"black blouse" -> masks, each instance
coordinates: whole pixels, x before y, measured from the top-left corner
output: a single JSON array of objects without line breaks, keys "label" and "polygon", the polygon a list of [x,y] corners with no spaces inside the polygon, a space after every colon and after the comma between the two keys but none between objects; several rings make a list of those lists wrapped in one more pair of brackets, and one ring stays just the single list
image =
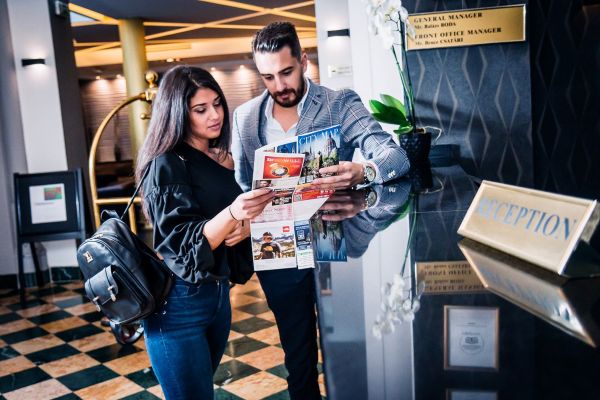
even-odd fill
[{"label": "black blouse", "polygon": [[179,277],[191,283],[197,284],[206,280],[224,279],[229,276],[230,271],[229,266],[238,252],[251,263],[251,250],[250,241],[246,240],[231,248],[227,247],[223,244],[213,250],[203,233],[205,223],[214,217],[232,202],[242,192],[235,180],[233,171],[219,164],[207,155],[184,143],[180,145],[173,151],[157,157],[152,163],[143,185],[144,203],[153,224],[154,248],[164,259],[169,268]]}]

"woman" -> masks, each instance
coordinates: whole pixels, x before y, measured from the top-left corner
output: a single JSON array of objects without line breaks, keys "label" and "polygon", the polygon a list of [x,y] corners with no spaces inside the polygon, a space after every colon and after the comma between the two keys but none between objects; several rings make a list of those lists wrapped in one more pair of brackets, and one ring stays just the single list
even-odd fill
[{"label": "woman", "polygon": [[[153,368],[167,399],[213,399],[213,376],[223,354],[229,333],[231,314],[228,283],[230,251],[226,251],[225,246],[234,246],[248,235],[243,221],[257,216],[274,196],[269,189],[259,189],[243,194],[234,179],[233,164],[229,151],[230,131],[227,105],[222,91],[212,76],[203,69],[186,66],[177,66],[168,71],[162,80],[153,107],[147,137],[140,151],[136,171],[136,180],[143,180],[143,200],[144,210],[154,226],[154,247],[175,275],[175,283],[164,305],[144,321],[147,348]],[[249,246],[242,251],[250,252]]]}]

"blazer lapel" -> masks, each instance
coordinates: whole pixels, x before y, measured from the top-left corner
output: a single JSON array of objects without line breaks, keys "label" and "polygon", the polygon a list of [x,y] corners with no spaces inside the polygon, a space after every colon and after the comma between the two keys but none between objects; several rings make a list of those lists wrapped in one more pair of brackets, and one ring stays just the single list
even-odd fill
[{"label": "blazer lapel", "polygon": [[310,83],[309,90],[297,127],[297,131],[296,135],[308,133],[314,129],[314,123],[319,112],[322,106],[323,96],[322,90],[320,86],[311,81]]},{"label": "blazer lapel", "polygon": [[263,130],[265,121],[264,114],[264,109],[268,93],[266,90],[262,96],[261,100],[258,104],[255,110],[251,111],[249,124],[243,132],[246,140],[243,141],[243,148],[246,153],[246,157],[252,169],[254,166],[255,150],[267,144]]}]

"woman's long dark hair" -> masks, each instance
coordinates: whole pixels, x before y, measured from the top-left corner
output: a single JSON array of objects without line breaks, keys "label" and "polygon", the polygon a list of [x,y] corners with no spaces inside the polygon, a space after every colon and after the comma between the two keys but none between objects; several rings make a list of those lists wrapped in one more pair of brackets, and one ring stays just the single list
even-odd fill
[{"label": "woman's long dark hair", "polygon": [[230,146],[230,131],[229,112],[225,97],[219,85],[209,72],[199,67],[183,66],[175,66],[166,73],[160,82],[157,95],[152,104],[152,114],[145,141],[139,151],[135,172],[136,183],[139,183],[145,170],[153,159],[173,149],[185,140],[189,127],[189,102],[199,88],[207,88],[213,90],[219,95],[224,113],[224,118],[219,138],[210,141],[209,146],[220,150],[220,154],[224,156],[228,153]]}]

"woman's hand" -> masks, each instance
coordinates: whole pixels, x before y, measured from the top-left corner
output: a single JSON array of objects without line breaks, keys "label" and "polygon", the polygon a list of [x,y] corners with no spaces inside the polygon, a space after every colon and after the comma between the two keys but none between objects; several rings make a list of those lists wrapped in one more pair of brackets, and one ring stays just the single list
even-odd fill
[{"label": "woman's hand", "polygon": [[230,206],[230,211],[233,218],[239,221],[246,220],[250,220],[257,216],[262,212],[266,205],[270,203],[275,196],[273,191],[267,188],[263,188],[250,191],[239,195]]},{"label": "woman's hand", "polygon": [[226,246],[233,246],[237,244],[246,238],[250,236],[250,225],[249,221],[241,221],[237,223],[237,224],[234,230],[229,233],[225,239],[224,242]]}]

